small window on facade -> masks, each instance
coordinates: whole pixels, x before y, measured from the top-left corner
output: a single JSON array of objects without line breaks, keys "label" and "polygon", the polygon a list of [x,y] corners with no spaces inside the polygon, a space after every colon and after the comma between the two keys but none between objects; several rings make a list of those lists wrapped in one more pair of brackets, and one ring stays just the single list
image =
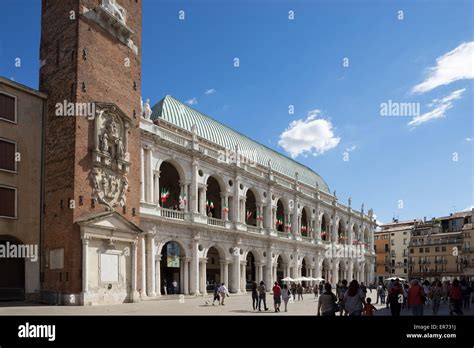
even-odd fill
[{"label": "small window on facade", "polygon": [[16,171],[15,153],[16,151],[16,143],[4,139],[0,139],[0,170]]},{"label": "small window on facade", "polygon": [[425,248],[425,252],[430,252],[430,249],[429,248]]},{"label": "small window on facade", "polygon": [[16,218],[16,201],[17,197],[16,193],[16,189],[11,187],[0,186],[0,217]]},{"label": "small window on facade", "polygon": [[423,253],[423,248],[419,248],[419,252],[422,253]]},{"label": "small window on facade", "polygon": [[16,122],[16,98],[0,92],[0,119],[6,120],[12,122]]},{"label": "small window on facade", "polygon": [[446,251],[446,247],[444,246],[443,245],[441,250],[443,251]]}]

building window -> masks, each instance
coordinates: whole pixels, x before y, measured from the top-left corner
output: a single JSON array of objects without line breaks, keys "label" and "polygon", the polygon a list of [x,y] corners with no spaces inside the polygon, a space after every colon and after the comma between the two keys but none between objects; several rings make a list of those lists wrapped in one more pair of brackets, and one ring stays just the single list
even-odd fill
[{"label": "building window", "polygon": [[435,252],[439,252],[440,250],[440,248],[439,247],[435,247]]},{"label": "building window", "polygon": [[406,268],[405,267],[404,272],[405,274],[408,273]]},{"label": "building window", "polygon": [[389,245],[387,244],[385,244],[384,252],[385,250],[385,252],[389,252]]},{"label": "building window", "polygon": [[389,270],[389,269],[386,265],[385,268],[385,272],[387,272],[388,274]]},{"label": "building window", "polygon": [[391,245],[394,246],[395,244],[395,240],[391,240]]},{"label": "building window", "polygon": [[4,170],[14,172],[16,172],[16,165],[15,156],[17,144],[12,141],[0,138],[0,170]]},{"label": "building window", "polygon": [[2,92],[0,92],[0,119],[15,123],[17,122],[16,119],[16,97],[7,94]]},{"label": "building window", "polygon": [[405,237],[403,240],[403,245],[407,245],[407,240]]},{"label": "building window", "polygon": [[393,275],[395,273],[395,269],[392,269],[391,272]]},{"label": "building window", "polygon": [[7,218],[17,218],[17,192],[16,188],[4,186],[0,186],[0,217]]},{"label": "building window", "polygon": [[414,249],[412,247],[410,250],[410,253],[414,254],[412,253],[414,253]]},{"label": "building window", "polygon": [[441,250],[443,251],[446,251],[446,247],[444,246],[443,245]]},{"label": "building window", "polygon": [[425,248],[425,252],[430,252],[430,249],[429,248]]},{"label": "building window", "polygon": [[419,253],[423,253],[423,248],[419,248]]}]

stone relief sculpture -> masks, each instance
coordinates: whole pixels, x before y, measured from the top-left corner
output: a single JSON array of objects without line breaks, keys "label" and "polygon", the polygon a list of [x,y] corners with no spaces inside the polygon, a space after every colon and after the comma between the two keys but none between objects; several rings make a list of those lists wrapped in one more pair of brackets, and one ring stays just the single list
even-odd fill
[{"label": "stone relief sculpture", "polygon": [[102,0],[102,6],[111,14],[124,24],[126,24],[126,12],[124,8],[118,4],[117,4],[116,0]]},{"label": "stone relief sculpture", "polygon": [[108,104],[103,107],[99,105],[99,109],[95,121],[95,148],[93,152],[94,167],[91,172],[90,176],[92,184],[92,195],[95,200],[102,204],[106,205],[108,210],[113,210],[117,205],[124,206],[126,202],[126,195],[128,188],[128,181],[126,177],[129,170],[128,135],[129,119],[118,110],[115,106]]},{"label": "stone relief sculpture", "polygon": [[145,119],[150,119],[152,114],[152,110],[150,104],[150,99],[147,99],[144,105],[144,113],[143,115]]}]

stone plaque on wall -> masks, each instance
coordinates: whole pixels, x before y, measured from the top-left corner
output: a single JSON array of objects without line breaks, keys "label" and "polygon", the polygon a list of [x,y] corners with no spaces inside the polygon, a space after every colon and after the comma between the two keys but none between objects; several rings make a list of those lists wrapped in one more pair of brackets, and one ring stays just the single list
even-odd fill
[{"label": "stone plaque on wall", "polygon": [[65,249],[62,248],[58,249],[54,249],[50,250],[50,269],[62,269],[64,266],[64,250]]},{"label": "stone plaque on wall", "polygon": [[119,282],[119,255],[102,253],[100,256],[100,278],[101,282]]}]

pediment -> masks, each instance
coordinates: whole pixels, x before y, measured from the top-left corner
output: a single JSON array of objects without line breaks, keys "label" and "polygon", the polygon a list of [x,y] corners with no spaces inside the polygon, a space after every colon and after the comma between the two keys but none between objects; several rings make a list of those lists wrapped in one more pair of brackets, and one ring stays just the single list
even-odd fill
[{"label": "pediment", "polygon": [[77,223],[82,226],[101,229],[140,233],[143,232],[141,228],[118,213],[114,211],[110,212],[98,213],[86,216],[76,220]]}]

